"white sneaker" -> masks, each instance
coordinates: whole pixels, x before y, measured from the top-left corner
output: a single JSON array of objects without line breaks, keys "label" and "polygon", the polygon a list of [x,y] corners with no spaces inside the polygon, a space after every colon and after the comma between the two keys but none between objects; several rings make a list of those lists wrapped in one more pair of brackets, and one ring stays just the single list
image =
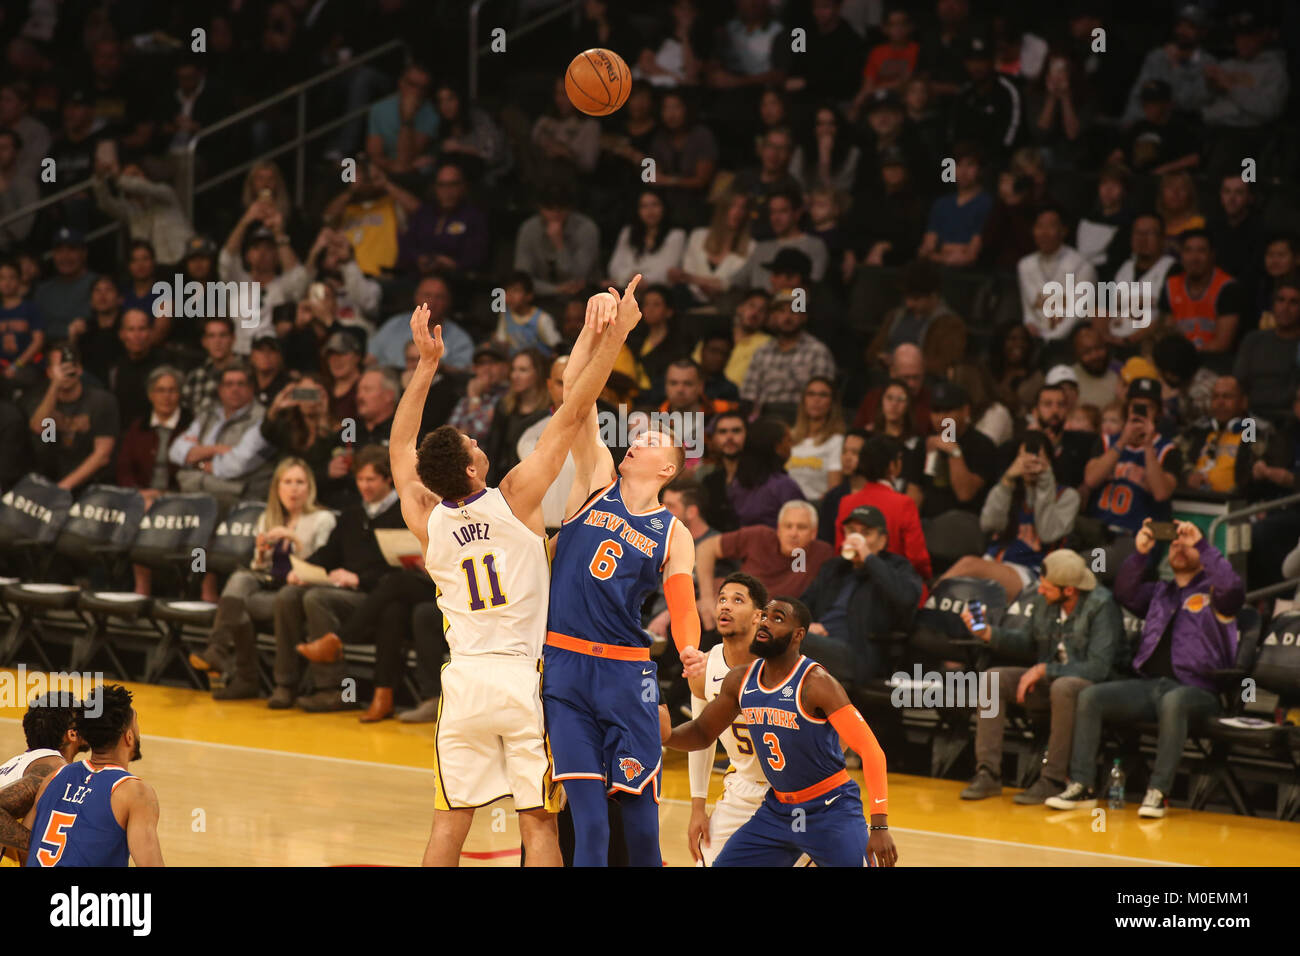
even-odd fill
[{"label": "white sneaker", "polygon": [[1060,810],[1091,809],[1097,807],[1097,799],[1094,792],[1079,782],[1070,782],[1065,790],[1055,796],[1047,798],[1044,802],[1047,807]]},{"label": "white sneaker", "polygon": [[1149,818],[1162,818],[1166,813],[1164,793],[1156,789],[1148,788],[1138,812],[1138,817]]}]

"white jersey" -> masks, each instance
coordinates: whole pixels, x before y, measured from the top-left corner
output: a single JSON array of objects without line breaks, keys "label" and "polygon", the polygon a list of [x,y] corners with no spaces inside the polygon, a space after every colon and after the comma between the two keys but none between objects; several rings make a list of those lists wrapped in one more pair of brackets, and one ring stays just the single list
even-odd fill
[{"label": "white jersey", "polygon": [[[764,791],[768,788],[769,784],[759,764],[745,724],[739,719],[721,733],[719,737],[734,769],[729,771],[724,781],[724,785],[732,784],[732,778],[751,785]],[[705,687],[705,699],[707,703],[718,697],[724,678],[731,668],[726,664],[723,654],[723,644],[719,643],[709,650],[706,658]]]},{"label": "white jersey", "polygon": [[425,567],[438,589],[438,603],[444,617],[447,641],[452,656],[501,655],[540,659],[545,638],[549,606],[550,571],[545,541],[514,515],[500,490],[491,487],[460,501],[444,500],[433,508],[429,518]]},{"label": "white jersey", "polygon": [[34,761],[48,757],[58,757],[62,759],[59,750],[44,748],[38,748],[18,754],[0,766],[0,789],[7,786],[23,777],[27,769]]}]

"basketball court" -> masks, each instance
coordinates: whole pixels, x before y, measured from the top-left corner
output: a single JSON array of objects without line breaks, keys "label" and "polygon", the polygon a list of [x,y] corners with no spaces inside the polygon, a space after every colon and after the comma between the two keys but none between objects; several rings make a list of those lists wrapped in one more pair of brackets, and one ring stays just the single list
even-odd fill
[{"label": "basketball court", "polygon": [[[269,710],[263,701],[217,703],[201,691],[131,684],[140,718],[143,759],[131,768],[156,787],[161,806],[159,833],[166,863],[175,866],[259,866],[416,865],[420,860],[428,835],[433,803],[432,724],[359,724],[356,713],[314,714]],[[1089,812],[1062,813],[1012,804],[1013,789],[998,798],[969,804],[956,798],[964,782],[890,774],[891,828],[903,866],[999,866],[1300,865],[1300,843],[1293,823],[1173,809],[1161,820],[1138,820],[1135,804],[1106,817],[1104,832]],[[518,866],[518,830],[509,800],[480,811],[465,848],[464,865]],[[690,803],[685,754],[668,752],[665,757],[661,847],[670,866],[691,865],[684,841]],[[19,707],[0,709],[0,758],[24,750]],[[721,793],[721,775],[713,775],[712,799]]]}]

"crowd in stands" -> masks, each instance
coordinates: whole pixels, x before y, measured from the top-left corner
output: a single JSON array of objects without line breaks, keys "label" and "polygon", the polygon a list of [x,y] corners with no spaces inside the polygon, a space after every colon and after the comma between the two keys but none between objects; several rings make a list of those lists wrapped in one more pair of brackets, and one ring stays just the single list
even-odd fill
[{"label": "crowd in stands", "polygon": [[[248,569],[201,581],[217,612],[199,669],[227,675],[220,698],[258,697],[254,635],[275,633],[273,708],[345,709],[337,684],[346,644],[378,644],[377,689],[365,720],[391,715],[408,644],[416,647],[423,704],[404,717],[433,719],[442,653],[436,597],[423,573],[387,566],[371,531],[402,526],[384,452],[397,402],[418,357],[408,339],[411,308],[425,302],[447,345],[421,433],[449,422],[480,442],[498,481],[532,446],[559,396],[562,367],[590,295],[639,273],[642,316],[601,399],[606,420],[659,411],[682,429],[687,465],[663,500],[695,537],[701,617],[710,629],[716,581],[739,568],[776,593],[802,595],[815,617],[805,648],[850,684],[887,676],[881,638],[908,629],[930,592],[952,578],[981,578],[1030,608],[1024,627],[985,630],[989,644],[1039,656],[1036,667],[1003,668],[1003,694],[1051,708],[1053,744],[1036,799],[1087,800],[1102,719],[1160,719],[1162,744],[1152,788],[1168,794],[1189,721],[1218,707],[1208,673],[1232,665],[1243,591],[1279,582],[1300,541],[1300,507],[1273,509],[1254,522],[1249,564],[1236,567],[1182,522],[1163,564],[1149,522],[1169,522],[1173,498],[1244,504],[1292,494],[1300,456],[1300,139],[1295,134],[1296,11],[1293,5],[1069,2],[1051,10],[1021,2],[813,0],[584,0],[544,76],[478,103],[420,45],[431,15],[413,0],[311,3],[206,3],[207,53],[167,57],[138,40],[172,24],[165,4],[75,22],[71,4],[51,24],[10,4],[0,99],[0,220],[75,182],[85,191],[0,225],[0,485],[34,472],[77,494],[96,482],[138,489],[148,504],[176,491],[267,502]],[[278,159],[256,161],[222,202],[181,203],[188,139],[233,110],[394,36],[409,40],[411,58],[393,69],[367,68],[336,88],[341,103],[379,102],[322,142],[295,191]],[[635,78],[625,107],[602,120],[575,111],[559,76],[569,54],[588,45],[618,50]],[[251,314],[193,312],[154,287],[181,282],[259,284]],[[240,141],[198,150],[201,174],[278,143],[274,114]],[[1000,788],[1001,725],[981,720],[975,797]],[[304,585],[290,557],[324,567],[332,586]],[[662,638],[669,619],[662,600],[646,605],[645,628]],[[1147,622],[1135,646],[1121,632],[1119,605]],[[549,498],[548,524],[559,526],[571,466]],[[87,237],[106,223],[120,224],[116,245]],[[305,658],[317,691],[298,696]],[[57,161],[57,182],[41,178],[44,157]],[[149,593],[146,568],[130,585]]]}]

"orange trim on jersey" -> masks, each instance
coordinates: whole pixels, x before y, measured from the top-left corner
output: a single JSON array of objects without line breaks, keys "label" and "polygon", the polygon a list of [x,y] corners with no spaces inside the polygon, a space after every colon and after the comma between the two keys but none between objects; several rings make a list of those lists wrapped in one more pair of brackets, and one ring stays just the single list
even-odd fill
[{"label": "orange trim on jersey", "polygon": [[822,665],[815,663],[804,671],[804,672],[795,688],[794,698],[798,712],[802,716],[810,722],[820,724],[827,723],[826,719],[818,719],[804,710],[801,703],[801,697],[802,685],[809,673],[817,667],[821,667]]},{"label": "orange trim on jersey", "polygon": [[110,790],[110,794],[114,792],[121,784],[130,780],[140,779],[133,775],[127,775],[116,781],[112,786]]},{"label": "orange trim on jersey", "polygon": [[93,772],[98,772],[103,770],[116,769],[125,771],[126,768],[116,765],[104,765],[98,768],[94,766],[88,758],[85,762],[86,766]]},{"label": "orange trim on jersey", "polygon": [[780,802],[789,804],[805,802],[815,798],[851,780],[847,769],[842,769],[834,774],[811,786],[798,791],[790,792],[784,792],[773,789],[773,794]]},{"label": "orange trim on jersey", "polygon": [[650,657],[649,648],[644,648],[598,643],[548,630],[546,641],[547,645],[598,658],[626,661],[648,661]]},{"label": "orange trim on jersey", "polygon": [[577,511],[571,516],[562,520],[562,526],[568,525],[574,521],[593,506],[598,499],[605,494],[617,484],[617,479],[608,485],[591,495]]},{"label": "orange trim on jersey", "polygon": [[[756,678],[756,683],[757,687],[761,692],[772,693],[778,691],[787,684],[798,670],[806,658],[805,654],[801,656],[790,673],[781,683],[775,687],[769,688],[762,684],[762,672],[760,671]],[[765,660],[760,658],[758,663],[765,663]]]},{"label": "orange trim on jersey", "polygon": [[673,534],[673,530],[677,520],[674,516],[670,518],[665,539],[665,551],[659,569],[662,572],[666,566],[669,559]]},{"label": "orange trim on jersey", "polygon": [[[762,663],[763,658],[756,658],[749,666],[738,690],[737,694],[738,703],[743,693],[745,688],[748,684],[751,676],[756,668]],[[725,650],[724,652],[724,664],[725,662]]]}]

